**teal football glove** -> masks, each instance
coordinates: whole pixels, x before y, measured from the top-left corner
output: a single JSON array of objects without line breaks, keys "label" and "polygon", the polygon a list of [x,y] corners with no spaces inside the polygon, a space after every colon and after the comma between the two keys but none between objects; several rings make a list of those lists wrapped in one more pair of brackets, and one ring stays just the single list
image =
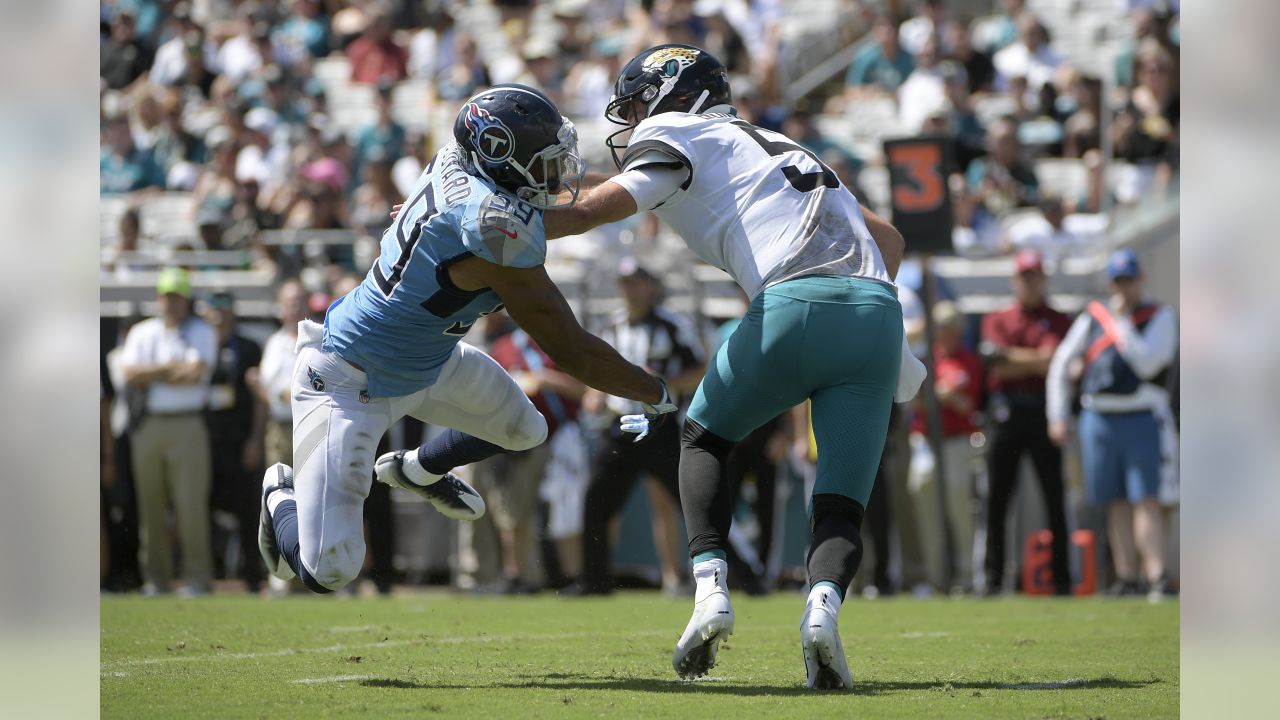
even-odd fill
[{"label": "teal football glove", "polygon": [[634,442],[639,442],[647,436],[651,430],[656,430],[666,420],[667,416],[676,411],[678,407],[671,399],[666,383],[661,378],[657,378],[662,387],[662,396],[659,402],[654,405],[642,402],[643,414],[627,415],[622,416],[620,420],[620,429],[625,432],[638,434]]}]

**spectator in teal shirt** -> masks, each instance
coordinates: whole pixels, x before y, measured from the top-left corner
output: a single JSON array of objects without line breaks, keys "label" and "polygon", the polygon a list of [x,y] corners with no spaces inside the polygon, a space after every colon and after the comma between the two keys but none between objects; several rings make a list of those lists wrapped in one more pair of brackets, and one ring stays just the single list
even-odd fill
[{"label": "spectator in teal shirt", "polygon": [[120,116],[108,121],[106,144],[101,151],[100,164],[100,190],[102,194],[130,192],[150,187],[164,188],[165,174],[150,152],[138,148],[134,145],[127,117]]},{"label": "spectator in teal shirt", "polygon": [[359,178],[363,177],[363,165],[376,155],[386,158],[398,158],[402,156],[405,144],[406,130],[394,120],[391,113],[393,84],[385,80],[378,84],[377,105],[378,118],[376,122],[360,131],[356,142],[352,173],[352,190]]},{"label": "spectator in teal shirt", "polygon": [[329,53],[330,45],[330,29],[327,17],[321,13],[319,0],[296,0],[292,4],[292,13],[273,30],[271,38],[275,55],[282,64],[289,66],[304,59],[325,57]]},{"label": "spectator in teal shirt", "polygon": [[115,7],[117,12],[129,12],[135,19],[135,29],[138,38],[151,47],[155,47],[156,34],[159,30],[162,17],[161,9],[156,0],[116,0]]},{"label": "spectator in teal shirt", "polygon": [[872,30],[873,41],[862,49],[855,58],[846,76],[846,86],[862,87],[873,86],[892,92],[908,77],[915,67],[913,57],[899,46],[897,25],[890,18],[882,16],[875,21]]}]

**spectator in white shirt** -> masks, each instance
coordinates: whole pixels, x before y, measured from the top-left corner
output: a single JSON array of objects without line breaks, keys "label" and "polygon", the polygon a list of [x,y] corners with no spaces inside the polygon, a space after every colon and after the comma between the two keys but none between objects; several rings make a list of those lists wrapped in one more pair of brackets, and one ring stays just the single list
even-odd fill
[{"label": "spectator in white shirt", "polygon": [[1052,81],[1057,68],[1064,60],[1051,46],[1047,29],[1030,13],[1023,13],[1018,20],[1018,40],[995,54],[993,60],[997,74],[996,90],[1004,91],[1008,89],[1010,78],[1026,77],[1029,91],[1037,94],[1045,84]]},{"label": "spectator in white shirt", "polygon": [[268,417],[264,433],[265,443],[264,462],[268,467],[278,462],[291,464],[293,451],[292,433],[291,390],[296,351],[298,325],[306,316],[306,294],[300,281],[291,278],[282,283],[277,294],[277,304],[282,326],[265,342],[261,363],[257,371],[249,376],[250,386],[268,406]]},{"label": "spectator in white shirt", "polygon": [[937,40],[941,30],[945,16],[945,3],[941,0],[920,0],[917,4],[917,15],[903,22],[899,30],[899,41],[902,48],[913,55],[918,55],[922,50],[929,39]]},{"label": "spectator in white shirt", "polygon": [[237,84],[257,71],[264,65],[272,61],[272,53],[270,37],[271,27],[269,23],[260,21],[252,24],[245,20],[243,31],[225,42],[217,54],[217,67],[221,75],[227,77],[233,84]]},{"label": "spectator in white shirt", "polygon": [[185,270],[169,267],[160,273],[157,286],[160,315],[136,324],[126,336],[121,361],[125,383],[135,391],[145,393],[145,413],[131,433],[132,459],[140,522],[140,552],[145,594],[167,593],[174,575],[166,512],[172,505],[181,542],[186,595],[207,594],[212,576],[209,498],[211,482],[211,463],[209,437],[203,413],[207,403],[211,370],[216,359],[217,337],[211,325],[191,313],[191,283]]},{"label": "spectator in white shirt", "polygon": [[1149,590],[1154,601],[1170,590],[1165,575],[1165,537],[1162,501],[1176,501],[1177,444],[1166,379],[1177,350],[1177,322],[1173,309],[1143,300],[1143,276],[1135,253],[1121,249],[1110,256],[1107,269],[1112,295],[1107,305],[1094,301],[1076,320],[1051,359],[1047,380],[1047,418],[1050,438],[1061,447],[1067,443],[1071,404],[1071,378],[1078,378],[1081,408],[1078,429],[1088,500],[1094,505],[1106,508],[1109,540],[1117,579],[1111,593],[1128,596]]},{"label": "spectator in white shirt", "polygon": [[180,2],[175,5],[170,18],[170,38],[161,44],[157,49],[148,78],[151,84],[161,86],[171,86],[177,84],[186,73],[187,59],[186,47],[188,34],[201,35],[201,30],[191,19],[189,2]]},{"label": "spectator in white shirt", "polygon": [[1039,212],[1014,222],[1007,230],[1007,241],[1011,250],[1029,248],[1040,252],[1050,272],[1054,272],[1062,259],[1099,249],[1106,240],[1108,217],[1101,214],[1067,214],[1067,202],[1055,194],[1043,194],[1037,202]]},{"label": "spectator in white shirt", "polygon": [[943,78],[938,66],[939,54],[939,42],[935,34],[926,37],[915,56],[916,67],[907,78],[897,89],[899,116],[904,130],[910,133],[920,132],[926,118],[936,111],[943,109],[947,101],[947,97]]}]

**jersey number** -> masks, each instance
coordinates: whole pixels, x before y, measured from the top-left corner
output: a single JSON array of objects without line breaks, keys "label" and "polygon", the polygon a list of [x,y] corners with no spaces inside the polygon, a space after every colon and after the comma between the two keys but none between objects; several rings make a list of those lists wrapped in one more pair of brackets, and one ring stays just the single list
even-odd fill
[{"label": "jersey number", "polygon": [[812,151],[788,140],[776,141],[765,138],[756,127],[742,120],[737,120],[730,123],[742,130],[754,140],[772,157],[795,151],[803,152],[819,166],[820,170],[806,173],[801,171],[796,165],[788,165],[781,168],[783,174],[792,187],[802,192],[812,192],[820,186],[828,188],[836,188],[841,187],[838,178],[834,172],[818,159]]},{"label": "jersey number", "polygon": [[[437,214],[433,184],[429,182],[418,195],[406,202],[396,225],[396,235],[400,253],[389,274],[384,274],[381,267],[381,260],[375,261],[373,272],[376,283],[384,295],[389,297],[400,282],[406,267],[422,234],[422,227]],[[412,222],[412,228],[406,237],[406,227],[409,223],[409,209],[420,200],[425,198],[426,204],[425,211]]]},{"label": "jersey number", "polygon": [[[457,321],[443,332],[443,334],[461,337],[466,335],[477,320],[472,320],[467,322]],[[500,311],[504,308],[504,304],[500,303],[491,310],[479,313],[479,317],[483,317]]]},{"label": "jersey number", "polygon": [[893,206],[902,211],[914,213],[929,213],[942,205],[946,198],[946,183],[941,171],[942,165],[941,145],[936,144],[925,144],[895,145],[889,149],[889,164],[900,169],[904,173],[906,181],[895,184],[892,191]]}]

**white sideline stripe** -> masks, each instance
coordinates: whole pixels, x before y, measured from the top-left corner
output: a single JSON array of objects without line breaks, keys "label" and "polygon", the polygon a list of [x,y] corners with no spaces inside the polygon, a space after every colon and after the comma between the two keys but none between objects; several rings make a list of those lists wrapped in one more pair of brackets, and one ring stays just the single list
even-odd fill
[{"label": "white sideline stripe", "polygon": [[1045,682],[1014,684],[1007,684],[1002,686],[1003,689],[1022,690],[1043,690],[1064,688],[1085,685],[1089,684],[1087,680],[1083,678],[1072,678],[1066,680]]},{"label": "white sideline stripe", "polygon": [[912,639],[925,638],[946,637],[950,636],[950,632],[940,631],[923,632],[917,631],[899,633],[900,637]]},{"label": "white sideline stripe", "polygon": [[105,664],[112,667],[156,665],[171,662],[192,662],[222,660],[237,660],[287,656],[299,654],[331,652],[378,647],[396,647],[410,644],[415,641],[404,640],[390,641],[385,642],[356,644],[337,644],[321,648],[291,649],[275,651],[219,654],[215,655],[181,655],[161,657],[120,660]]},{"label": "white sideline stripe", "polygon": [[302,684],[306,685],[334,683],[369,679],[373,676],[367,675],[342,675],[333,677],[321,678],[305,678],[292,681],[295,684]]},{"label": "white sideline stripe", "polygon": [[[599,636],[601,633],[589,632],[571,633],[461,636],[431,637],[413,640],[391,640],[380,642],[353,644],[336,644],[324,647],[257,652],[227,653],[212,655],[174,655],[161,657],[126,659],[103,663],[103,667],[125,667],[155,665],[173,662],[198,662],[228,660],[239,660],[365,649],[397,647],[414,644],[450,644],[556,640]],[[653,631],[627,632],[628,637],[649,636],[669,636],[670,631]],[[110,676],[105,669],[102,675]]]}]

